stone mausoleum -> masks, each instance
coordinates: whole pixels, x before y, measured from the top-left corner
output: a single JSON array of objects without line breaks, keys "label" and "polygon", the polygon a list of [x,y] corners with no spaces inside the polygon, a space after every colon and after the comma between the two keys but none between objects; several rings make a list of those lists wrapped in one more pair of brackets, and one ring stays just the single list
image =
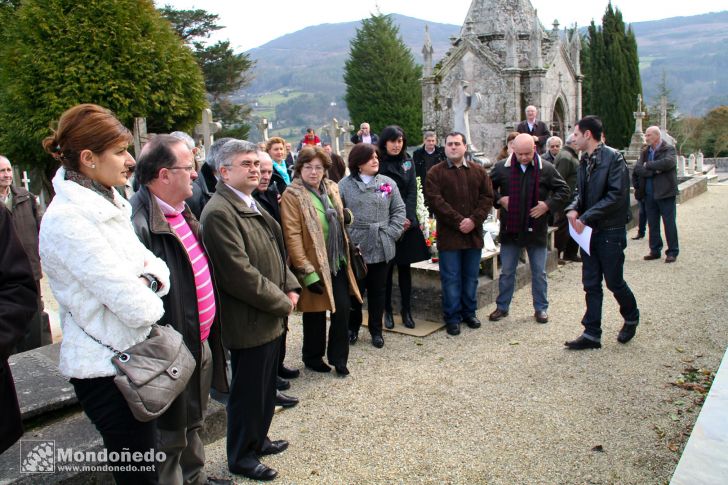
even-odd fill
[{"label": "stone mausoleum", "polygon": [[580,40],[575,28],[567,31],[560,30],[558,22],[554,20],[552,30],[544,31],[530,0],[473,0],[459,36],[451,38],[451,49],[433,66],[433,50],[427,30],[423,49],[424,61],[422,84],[423,130],[434,130],[441,137],[453,129],[469,135],[468,143],[472,151],[492,160],[504,144],[508,132],[513,130],[525,118],[525,107],[532,104],[538,108],[538,118],[546,123],[552,133],[564,138],[581,116],[581,101]]}]

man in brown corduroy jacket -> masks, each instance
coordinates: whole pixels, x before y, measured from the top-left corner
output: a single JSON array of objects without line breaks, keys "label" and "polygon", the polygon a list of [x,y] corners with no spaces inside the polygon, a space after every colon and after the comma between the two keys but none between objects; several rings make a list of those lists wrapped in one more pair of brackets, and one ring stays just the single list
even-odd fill
[{"label": "man in brown corduroy jacket", "polygon": [[437,240],[442,290],[442,300],[443,312],[448,334],[457,336],[460,332],[460,323],[464,322],[471,328],[477,328],[481,325],[475,314],[477,307],[476,295],[480,262],[484,242],[482,226],[493,205],[493,190],[489,176],[479,164],[465,161],[466,143],[465,136],[457,131],[446,136],[445,151],[447,160],[437,164],[428,172],[425,189],[426,197],[437,221]]}]

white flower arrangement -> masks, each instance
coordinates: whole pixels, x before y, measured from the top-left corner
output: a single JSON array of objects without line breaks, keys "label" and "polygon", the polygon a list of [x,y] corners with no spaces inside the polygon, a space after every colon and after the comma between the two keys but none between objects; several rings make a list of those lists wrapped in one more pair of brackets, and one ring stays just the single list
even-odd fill
[{"label": "white flower arrangement", "polygon": [[425,204],[423,189],[420,178],[416,176],[417,189],[416,208],[416,212],[419,223],[426,240],[429,236],[429,230],[430,224],[428,224],[429,213],[428,209]]}]

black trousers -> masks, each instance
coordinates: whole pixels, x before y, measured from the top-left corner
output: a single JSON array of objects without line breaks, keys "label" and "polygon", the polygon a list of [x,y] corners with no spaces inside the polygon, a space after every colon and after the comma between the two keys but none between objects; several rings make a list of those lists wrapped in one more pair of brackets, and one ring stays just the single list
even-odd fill
[{"label": "black trousers", "polygon": [[303,335],[302,358],[304,364],[313,365],[323,360],[325,349],[329,363],[334,366],[341,365],[346,366],[349,352],[348,329],[351,300],[349,293],[349,286],[346,268],[344,267],[338,272],[336,276],[332,275],[332,290],[336,312],[331,314],[331,321],[328,338],[328,347],[326,336],[326,312],[304,312],[302,317],[303,325]]},{"label": "black trousers", "polygon": [[[412,285],[411,280],[411,273],[410,264],[405,265],[396,265],[398,274],[398,282],[400,290],[400,312],[410,312],[411,289]],[[389,266],[386,281],[386,287],[385,308],[387,312],[391,313],[393,312],[392,303],[392,289],[393,271],[396,264],[392,263]]]},{"label": "black trousers", "polygon": [[[156,448],[156,439],[155,435],[156,425],[154,421],[144,423],[135,419],[125,399],[113,382],[114,376],[97,378],[83,379],[72,378],[70,382],[74,386],[75,392],[84,411],[102,436],[105,447],[109,453],[114,452],[130,451],[132,455],[137,451],[143,453]],[[154,484],[158,483],[157,472],[158,464],[152,463],[128,461],[129,462],[118,461],[108,465],[140,465],[144,467],[154,465],[154,471],[137,471],[112,472],[116,484]]]},{"label": "black trousers", "polygon": [[278,357],[281,339],[280,337],[268,343],[252,348],[231,350],[232,379],[227,407],[227,454],[229,470],[233,473],[239,473],[244,470],[251,470],[259,463],[258,454],[269,442],[267,437],[274,412],[276,393],[276,381],[278,365]]},{"label": "black trousers", "polygon": [[[362,280],[358,281],[359,290],[363,299],[366,294],[368,305],[368,326],[371,335],[382,335],[382,320],[385,304],[385,296],[387,275],[392,265],[385,262],[377,263],[367,264],[367,276]],[[349,320],[349,329],[358,333],[362,323],[363,318],[362,313],[362,304],[352,297],[351,300],[351,310]]]},{"label": "black trousers", "polygon": [[278,367],[278,371],[282,370],[284,363],[286,355],[286,342],[288,330],[288,317],[286,317],[284,322],[285,328],[284,332],[281,338],[281,342],[279,352]]}]

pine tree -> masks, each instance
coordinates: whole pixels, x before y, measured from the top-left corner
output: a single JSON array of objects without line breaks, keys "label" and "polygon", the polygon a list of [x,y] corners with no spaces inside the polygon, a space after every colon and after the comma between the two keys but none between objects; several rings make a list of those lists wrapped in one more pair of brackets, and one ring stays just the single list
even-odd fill
[{"label": "pine tree", "polygon": [[649,107],[647,109],[647,121],[649,125],[659,125],[661,122],[661,111],[662,107],[661,102],[663,96],[667,101],[667,130],[671,135],[677,121],[677,108],[668,85],[666,72],[663,69],[657,88],[657,92]]},{"label": "pine tree", "polygon": [[602,19],[602,26],[596,26],[593,21],[588,29],[588,46],[582,59],[584,73],[591,78],[584,82],[584,113],[600,116],[603,122],[605,132],[609,145],[619,148],[625,147],[629,145],[634,125],[633,113],[637,104],[637,96],[642,92],[639,71],[639,63],[636,40],[631,27],[626,29],[621,12],[613,8],[610,1]]},{"label": "pine tree", "polygon": [[176,10],[167,5],[158,10],[170,23],[179,36],[192,50],[203,73],[206,89],[211,101],[211,107],[214,118],[222,121],[223,129],[217,134],[218,138],[225,137],[248,138],[250,126],[248,122],[252,110],[249,105],[232,100],[232,94],[249,84],[254,62],[247,53],[234,53],[229,41],[220,41],[208,46],[204,40],[210,37],[211,33],[224,27],[218,23],[219,16],[201,9],[185,10]]},{"label": "pine tree", "polygon": [[346,86],[345,98],[353,124],[357,126],[363,122],[369,122],[374,132],[380,131],[387,125],[396,124],[402,127],[410,140],[418,140],[422,127],[421,87],[419,81],[421,74],[421,67],[415,64],[414,57],[403,41],[390,16],[377,14],[362,22],[350,44],[349,57],[345,64],[344,79]]}]

